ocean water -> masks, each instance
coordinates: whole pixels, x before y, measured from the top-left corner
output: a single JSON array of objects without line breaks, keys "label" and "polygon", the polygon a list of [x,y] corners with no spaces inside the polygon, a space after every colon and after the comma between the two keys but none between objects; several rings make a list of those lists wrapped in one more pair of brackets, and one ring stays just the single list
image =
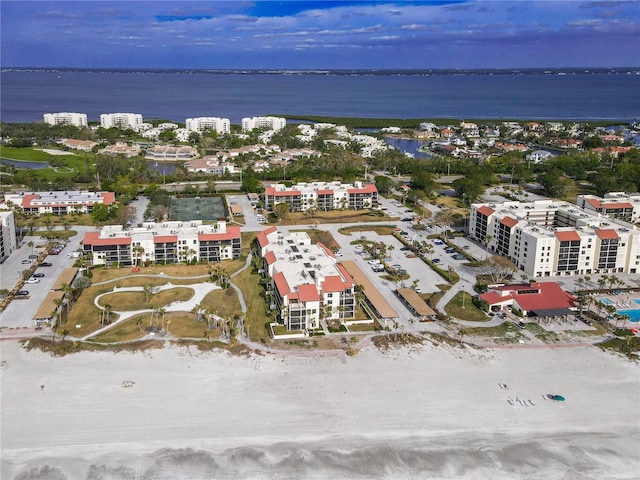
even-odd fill
[{"label": "ocean water", "polygon": [[98,120],[101,113],[122,112],[141,113],[146,119],[159,118],[182,122],[188,117],[211,116],[230,118],[233,123],[240,123],[242,117],[275,114],[386,118],[449,118],[618,120],[629,121],[638,117],[640,110],[640,75],[634,73],[553,75],[549,74],[503,75],[482,74],[466,75],[367,75],[351,74],[333,75],[266,73],[126,72],[17,71],[5,70],[0,77],[1,119],[6,122],[41,121],[43,113],[67,111],[87,113],[90,120]]}]

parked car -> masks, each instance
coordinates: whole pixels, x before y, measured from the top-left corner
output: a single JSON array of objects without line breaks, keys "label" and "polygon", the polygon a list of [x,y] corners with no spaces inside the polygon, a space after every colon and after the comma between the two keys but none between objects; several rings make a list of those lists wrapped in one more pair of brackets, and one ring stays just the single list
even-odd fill
[{"label": "parked car", "polygon": [[406,251],[411,250],[411,247],[407,246],[403,246],[405,247],[401,247],[400,250],[402,251]]},{"label": "parked car", "polygon": [[24,264],[31,264],[31,261],[26,259],[24,261],[23,259],[21,263]]},{"label": "parked car", "polygon": [[409,233],[405,231],[401,231],[400,234],[400,235],[404,236],[408,236],[409,234]]},{"label": "parked car", "polygon": [[43,273],[37,272],[39,273],[35,273],[31,276],[34,278],[42,278],[46,275]]},{"label": "parked car", "polygon": [[25,290],[21,290],[15,293],[16,296],[27,296],[29,295],[29,291]]},{"label": "parked car", "polygon": [[52,265],[52,263],[50,262],[44,262],[40,263],[40,266],[43,267],[51,267]]},{"label": "parked car", "polygon": [[464,248],[462,249],[466,250],[470,250],[470,246],[466,245],[462,247]]},{"label": "parked car", "polygon": [[421,294],[423,293],[422,289],[418,287],[416,287],[415,290],[416,293]]},{"label": "parked car", "polygon": [[440,240],[435,240],[434,243],[436,245],[443,245],[444,243]]},{"label": "parked car", "polygon": [[40,279],[38,278],[31,277],[24,282],[27,284],[35,284],[40,282]]},{"label": "parked car", "polygon": [[49,255],[59,255],[60,251],[58,250],[53,250],[53,249],[48,252]]},{"label": "parked car", "polygon": [[442,261],[438,258],[434,258],[430,261],[433,263],[437,264],[441,262]]},{"label": "parked car", "polygon": [[414,219],[407,217],[405,217],[400,220],[403,222],[410,222]]},{"label": "parked car", "polygon": [[337,257],[342,257],[343,255],[343,253],[342,252],[338,250],[339,251],[337,251],[333,254]]},{"label": "parked car", "polygon": [[371,259],[373,260],[369,260],[368,263],[370,265],[376,265],[380,264],[380,260],[378,259]]},{"label": "parked car", "polygon": [[38,255],[34,254],[30,255],[27,257],[30,259],[37,259],[38,257]]}]

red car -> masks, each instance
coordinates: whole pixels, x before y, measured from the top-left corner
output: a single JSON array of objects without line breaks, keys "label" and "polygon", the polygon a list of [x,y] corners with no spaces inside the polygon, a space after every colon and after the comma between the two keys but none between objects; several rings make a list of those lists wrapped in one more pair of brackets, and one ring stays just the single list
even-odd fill
[{"label": "red car", "polygon": [[59,255],[60,252],[56,250],[51,250],[47,253],[50,255]]}]

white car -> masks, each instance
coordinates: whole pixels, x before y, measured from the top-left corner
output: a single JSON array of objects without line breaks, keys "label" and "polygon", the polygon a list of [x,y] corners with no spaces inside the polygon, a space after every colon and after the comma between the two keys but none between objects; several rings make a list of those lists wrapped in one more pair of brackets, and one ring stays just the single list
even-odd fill
[{"label": "white car", "polygon": [[378,259],[371,259],[373,260],[369,260],[368,263],[370,265],[376,265],[380,264],[380,260]]},{"label": "white car", "polygon": [[421,288],[418,287],[414,289],[415,292],[419,294],[422,294],[423,292]]},{"label": "white car", "polygon": [[32,277],[25,281],[26,284],[32,284],[39,283],[41,279]]},{"label": "white car", "polygon": [[341,251],[337,251],[333,254],[337,257],[342,257],[343,255]]}]

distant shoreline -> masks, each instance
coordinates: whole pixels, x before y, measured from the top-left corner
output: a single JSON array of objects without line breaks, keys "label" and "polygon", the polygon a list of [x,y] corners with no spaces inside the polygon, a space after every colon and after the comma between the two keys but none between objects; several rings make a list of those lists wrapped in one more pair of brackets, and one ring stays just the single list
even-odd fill
[{"label": "distant shoreline", "polygon": [[95,67],[2,67],[0,72],[58,72],[107,73],[157,73],[196,74],[238,74],[261,75],[380,75],[398,76],[463,75],[613,75],[640,75],[640,66],[629,66],[627,67],[590,67],[568,68],[503,68],[481,69],[285,69],[199,69],[143,68]]}]

